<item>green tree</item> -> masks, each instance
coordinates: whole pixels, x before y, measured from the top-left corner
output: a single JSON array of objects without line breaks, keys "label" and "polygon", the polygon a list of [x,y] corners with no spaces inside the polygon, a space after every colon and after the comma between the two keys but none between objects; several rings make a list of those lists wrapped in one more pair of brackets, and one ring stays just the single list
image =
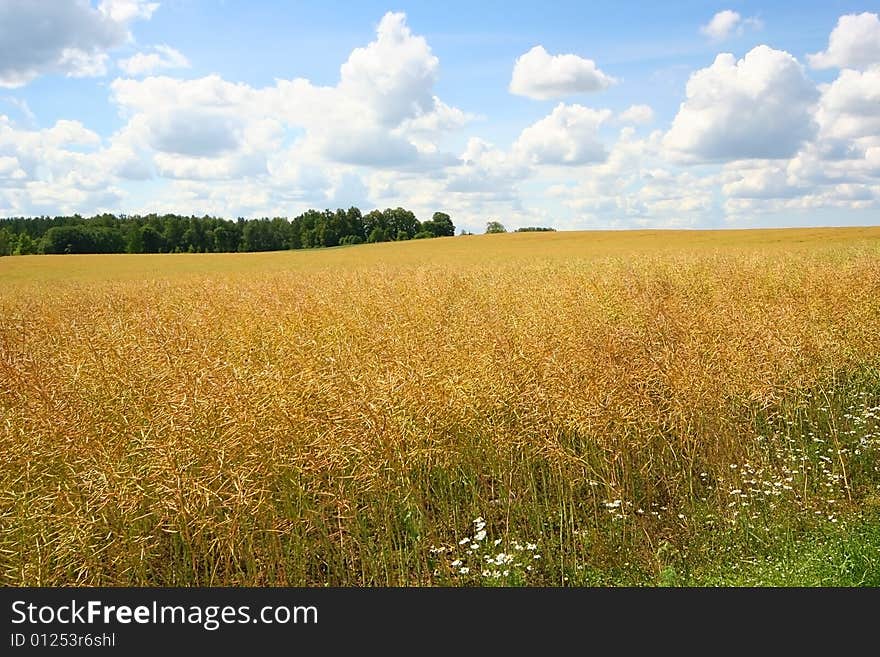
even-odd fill
[{"label": "green tree", "polygon": [[388,238],[385,229],[377,226],[370,233],[366,242],[370,243],[383,242],[388,241]]},{"label": "green tree", "polygon": [[3,226],[0,230],[0,256],[7,256],[12,254],[12,234]]},{"label": "green tree", "polygon": [[142,245],[142,253],[159,253],[163,251],[165,247],[165,241],[163,236],[156,228],[151,225],[145,225],[140,230],[140,241]]},{"label": "green tree", "polygon": [[361,242],[365,240],[366,236],[363,216],[359,208],[351,206],[346,213],[347,227],[347,234],[361,238]]},{"label": "green tree", "polygon": [[486,226],[486,234],[502,233],[506,233],[507,231],[503,224],[498,221],[493,220],[488,222]]},{"label": "green tree", "polygon": [[37,253],[37,245],[27,233],[22,233],[18,239],[18,243],[14,251],[14,255],[31,255]]},{"label": "green tree", "polygon": [[63,225],[50,228],[46,233],[43,239],[43,252],[49,254],[82,253],[91,253],[94,245],[85,229],[80,225]]},{"label": "green tree", "polygon": [[144,253],[144,247],[141,234],[141,226],[137,222],[126,223],[126,252],[131,253]]},{"label": "green tree", "polygon": [[164,227],[163,231],[164,243],[164,247],[167,252],[174,252],[185,246],[183,243],[183,236],[187,227],[183,218],[176,215],[166,215],[162,217]]},{"label": "green tree", "polygon": [[387,208],[383,213],[387,228],[387,234],[397,239],[401,239],[403,234],[407,235],[404,239],[412,238],[418,230],[419,223],[413,212],[400,207],[393,209]]},{"label": "green tree", "polygon": [[439,212],[434,212],[431,222],[435,228],[431,231],[437,236],[454,236],[455,232],[455,227],[450,217],[447,213]]},{"label": "green tree", "polygon": [[221,225],[214,229],[213,234],[214,250],[218,252],[233,252],[237,250],[237,242],[234,231],[229,226]]},{"label": "green tree", "polygon": [[[374,234],[377,229],[381,229],[382,233],[387,230],[388,227],[386,217],[384,213],[378,210],[373,210],[363,217],[363,222],[365,234],[367,237],[367,241],[377,241],[375,240],[370,240],[370,236]],[[378,241],[385,241],[384,239]]]}]

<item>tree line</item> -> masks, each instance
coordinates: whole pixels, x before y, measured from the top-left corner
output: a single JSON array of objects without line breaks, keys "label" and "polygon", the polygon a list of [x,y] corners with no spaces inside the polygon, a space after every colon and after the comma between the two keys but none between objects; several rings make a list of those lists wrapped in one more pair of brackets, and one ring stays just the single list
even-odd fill
[{"label": "tree line", "polygon": [[399,207],[362,213],[356,206],[345,210],[309,210],[291,220],[284,217],[230,220],[206,215],[201,217],[171,214],[127,215],[101,214],[86,218],[79,215],[48,217],[16,217],[0,219],[0,255],[114,253],[239,252],[246,252],[331,247],[364,243],[430,238],[454,235],[455,228],[449,215],[443,212],[435,212],[430,220],[419,221],[413,212]]}]

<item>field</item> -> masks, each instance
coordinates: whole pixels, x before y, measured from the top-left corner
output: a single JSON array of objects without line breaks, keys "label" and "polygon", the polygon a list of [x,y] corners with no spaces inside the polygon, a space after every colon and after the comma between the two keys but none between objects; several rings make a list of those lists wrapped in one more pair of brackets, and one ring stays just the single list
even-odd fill
[{"label": "field", "polygon": [[0,585],[592,585],[643,584],[880,585],[880,228],[697,232],[567,232],[467,236],[307,251],[248,254],[0,257]]}]

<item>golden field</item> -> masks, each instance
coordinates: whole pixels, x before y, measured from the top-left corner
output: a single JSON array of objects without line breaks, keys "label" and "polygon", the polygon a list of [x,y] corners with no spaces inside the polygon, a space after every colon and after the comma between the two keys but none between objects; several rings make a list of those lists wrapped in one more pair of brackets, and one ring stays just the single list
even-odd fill
[{"label": "golden field", "polygon": [[717,562],[729,564],[818,527],[872,518],[880,495],[880,228],[692,232],[566,232],[467,236],[319,250],[250,254],[24,256],[0,258],[0,585],[265,585],[558,584],[643,582]]}]

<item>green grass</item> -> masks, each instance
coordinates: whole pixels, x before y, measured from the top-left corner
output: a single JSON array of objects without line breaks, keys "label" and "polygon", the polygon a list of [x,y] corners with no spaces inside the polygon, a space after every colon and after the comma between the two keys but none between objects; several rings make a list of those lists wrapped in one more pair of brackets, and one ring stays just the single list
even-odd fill
[{"label": "green grass", "polygon": [[783,537],[766,553],[745,553],[736,558],[703,565],[680,583],[691,586],[812,587],[826,586],[843,587],[880,587],[880,516],[853,515],[833,525],[814,529],[795,536]]}]

